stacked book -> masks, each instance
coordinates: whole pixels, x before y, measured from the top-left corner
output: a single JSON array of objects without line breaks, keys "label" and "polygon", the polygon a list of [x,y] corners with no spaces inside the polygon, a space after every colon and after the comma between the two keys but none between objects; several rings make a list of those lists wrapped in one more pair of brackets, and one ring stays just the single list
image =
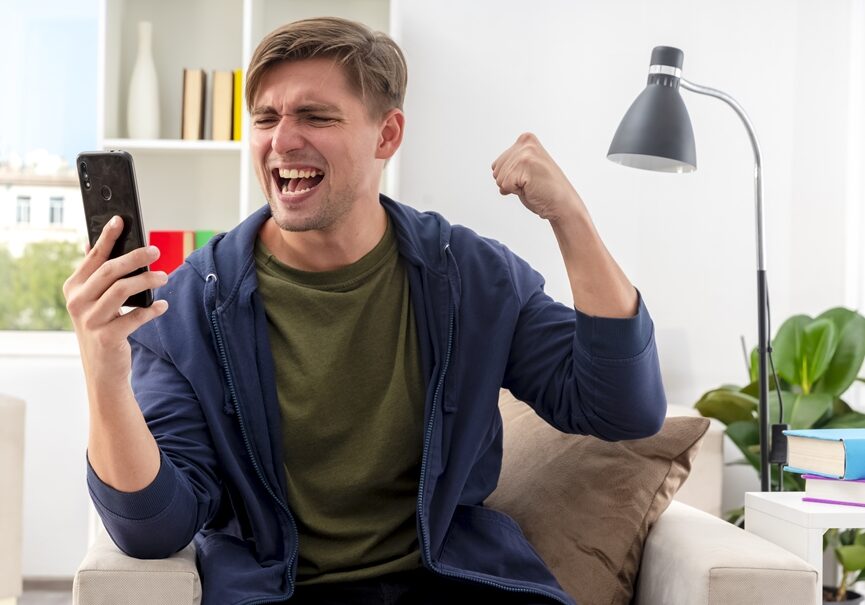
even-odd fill
[{"label": "stacked book", "polygon": [[[207,138],[208,133],[211,140],[222,141],[240,140],[241,136],[242,83],[242,70],[224,71],[213,71],[209,90],[207,84],[207,72],[202,69],[183,69],[183,95],[181,117],[181,140],[199,140]],[[205,132],[208,89],[210,93],[210,133]]]},{"label": "stacked book", "polygon": [[190,231],[166,231],[150,230],[149,235],[149,244],[157,247],[160,251],[160,257],[149,268],[154,271],[163,271],[170,273],[182,264],[190,253],[194,250],[202,247],[215,235],[215,231],[206,230]]},{"label": "stacked book", "polygon": [[828,429],[788,430],[783,432],[787,437],[788,461],[785,471],[801,474],[805,480],[805,495],[802,500],[865,507],[865,428],[852,428],[850,429]]}]

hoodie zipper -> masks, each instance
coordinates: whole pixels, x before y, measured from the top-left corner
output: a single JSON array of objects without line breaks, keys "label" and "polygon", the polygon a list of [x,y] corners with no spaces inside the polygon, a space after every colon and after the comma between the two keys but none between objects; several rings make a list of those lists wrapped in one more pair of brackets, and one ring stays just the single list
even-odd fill
[{"label": "hoodie zipper", "polygon": [[233,377],[228,363],[228,359],[217,316],[217,311],[213,310],[210,315],[211,323],[217,342],[218,349],[226,380],[236,415],[238,419],[245,448],[248,456],[259,479],[266,490],[288,517],[295,535],[294,547],[291,556],[288,561],[288,568],[287,577],[290,589],[287,595],[276,598],[261,599],[247,602],[244,605],[262,605],[268,603],[277,603],[287,600],[294,591],[294,581],[291,571],[293,564],[298,552],[297,528],[292,515],[286,503],[277,495],[268,482],[254,454],[244,418],[241,411]]},{"label": "hoodie zipper", "polygon": [[[453,345],[454,319],[454,306],[452,296],[449,301],[448,314],[448,339],[446,352],[431,406],[430,418],[426,428],[423,447],[417,506],[422,542],[422,550],[429,568],[433,571],[443,576],[457,578],[499,589],[504,591],[516,593],[537,594],[554,599],[559,602],[568,605],[568,602],[561,599],[556,595],[529,589],[515,587],[477,577],[467,573],[442,570],[432,559],[429,532],[425,519],[424,508],[424,491],[426,484],[428,453],[434,427],[436,412],[450,362]],[[443,250],[449,258],[453,256],[448,243]]]}]

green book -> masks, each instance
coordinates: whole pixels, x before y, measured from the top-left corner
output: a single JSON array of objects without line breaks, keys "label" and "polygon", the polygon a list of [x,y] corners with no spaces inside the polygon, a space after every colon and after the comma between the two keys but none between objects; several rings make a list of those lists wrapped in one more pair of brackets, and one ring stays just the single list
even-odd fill
[{"label": "green book", "polygon": [[216,234],[216,231],[210,230],[197,230],[194,234],[194,248],[198,249],[206,245],[209,240]]}]

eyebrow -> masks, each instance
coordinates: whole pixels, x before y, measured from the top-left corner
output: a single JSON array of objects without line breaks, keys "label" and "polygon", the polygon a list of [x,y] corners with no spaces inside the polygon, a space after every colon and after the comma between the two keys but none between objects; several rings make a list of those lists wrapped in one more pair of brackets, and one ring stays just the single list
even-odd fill
[{"label": "eyebrow", "polygon": [[[320,112],[329,113],[340,113],[340,109],[336,106],[324,103],[307,103],[297,107],[293,113],[298,114],[304,114]],[[253,108],[252,115],[273,114],[279,115],[277,111],[273,106],[263,106]]]}]

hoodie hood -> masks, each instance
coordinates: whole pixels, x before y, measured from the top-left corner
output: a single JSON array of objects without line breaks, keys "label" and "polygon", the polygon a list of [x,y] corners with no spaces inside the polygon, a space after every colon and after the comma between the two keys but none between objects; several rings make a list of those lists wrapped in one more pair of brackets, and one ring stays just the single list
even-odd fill
[{"label": "hoodie hood", "polygon": [[[206,246],[193,252],[186,260],[204,281],[216,279],[218,286],[218,299],[224,303],[234,296],[248,271],[254,271],[254,247],[258,232],[271,216],[269,205],[265,204],[249,216],[236,228],[226,233],[221,233],[212,238]],[[434,273],[443,274],[447,273],[447,249],[450,243],[451,225],[439,214],[431,211],[421,212],[380,194],[380,202],[393,222],[400,252],[407,261],[416,266],[423,266]]]}]

